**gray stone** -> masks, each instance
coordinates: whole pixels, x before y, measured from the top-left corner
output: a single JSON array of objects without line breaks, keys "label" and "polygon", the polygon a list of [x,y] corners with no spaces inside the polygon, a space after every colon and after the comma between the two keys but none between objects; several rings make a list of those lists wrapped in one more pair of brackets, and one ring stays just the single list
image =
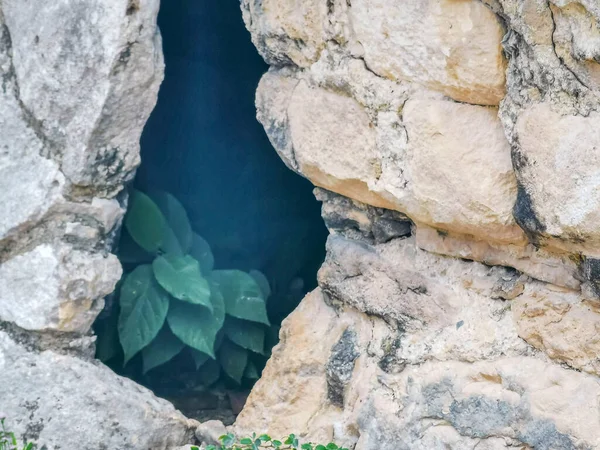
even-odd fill
[{"label": "gray stone", "polygon": [[342,408],[344,404],[345,387],[350,381],[354,367],[354,362],[361,355],[357,350],[356,333],[350,329],[346,329],[337,343],[332,348],[331,355],[327,364],[326,369],[328,392],[328,398],[331,403]]},{"label": "gray stone", "polygon": [[24,254],[14,257],[0,266],[0,320],[12,322],[22,328],[30,330],[51,330],[86,333],[104,304],[102,298],[112,292],[122,273],[121,267],[116,256],[87,253],[75,250],[69,245],[54,245],[43,244]]},{"label": "gray stone", "polygon": [[161,450],[192,442],[194,428],[198,425],[195,421],[187,419],[165,400],[158,399],[148,390],[127,379],[118,376],[108,368],[98,363],[56,353],[52,351],[34,352],[28,351],[15,342],[5,332],[0,332],[0,371],[2,375],[2,388],[0,392],[0,404],[7,415],[7,427],[13,430],[20,439],[24,438],[37,442],[39,448],[45,448],[49,450],[72,449],[98,450],[105,449],[140,450],[145,449]]},{"label": "gray stone", "polygon": [[210,420],[200,424],[195,431],[195,435],[199,442],[205,445],[215,445],[220,444],[219,437],[220,437],[228,433],[228,431],[224,424],[219,420]]}]

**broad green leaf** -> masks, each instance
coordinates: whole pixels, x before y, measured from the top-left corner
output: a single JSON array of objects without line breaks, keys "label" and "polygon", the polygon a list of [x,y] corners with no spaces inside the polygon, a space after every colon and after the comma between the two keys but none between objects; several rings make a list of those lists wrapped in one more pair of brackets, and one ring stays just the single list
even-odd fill
[{"label": "broad green leaf", "polygon": [[210,356],[195,349],[194,348],[190,348],[191,353],[197,370],[210,359]]},{"label": "broad green leaf", "polygon": [[217,334],[223,325],[225,316],[224,305],[220,296],[216,294],[211,296],[213,308],[213,314],[206,308],[188,303],[172,301],[167,317],[168,324],[174,334],[187,345],[214,358],[215,358],[214,346]]},{"label": "broad green leaf", "polygon": [[214,360],[210,359],[198,369],[197,376],[197,380],[203,385],[207,387],[212,385],[217,382],[220,377],[221,371],[220,365]]},{"label": "broad green leaf", "polygon": [[192,230],[188,216],[186,211],[182,204],[171,194],[163,191],[156,191],[149,194],[160,209],[173,233],[180,245],[181,250],[185,253],[189,252],[192,242]]},{"label": "broad green leaf", "polygon": [[219,350],[219,361],[225,373],[240,385],[241,382],[248,359],[248,352],[230,341],[226,339],[222,344]]},{"label": "broad green leaf", "polygon": [[219,439],[225,447],[226,446],[230,446],[234,444],[235,442],[235,437],[233,434],[229,433],[226,435],[222,435],[224,436],[219,437]]},{"label": "broad green leaf", "polygon": [[188,255],[184,256],[163,255],[156,258],[153,263],[154,274],[161,286],[177,299],[194,304],[207,307],[211,312],[213,308],[210,298],[211,293],[209,283],[201,274],[198,263],[195,259]]},{"label": "broad green leaf", "polygon": [[143,374],[147,373],[148,371],[169,361],[179,353],[185,346],[169,329],[168,327],[163,327],[155,339],[147,346],[142,350],[143,364]]},{"label": "broad green leaf", "polygon": [[247,445],[252,445],[253,443],[252,439],[248,438],[243,438],[240,440],[240,444]]},{"label": "broad green leaf", "polygon": [[164,323],[169,307],[169,296],[155,280],[151,265],[143,265],[138,267],[127,276],[121,287],[120,296],[120,312],[118,325],[119,337],[124,353],[124,365],[128,362],[134,355],[150,343],[157,335]]},{"label": "broad green leaf", "polygon": [[156,252],[162,243],[164,229],[166,222],[162,213],[156,204],[145,194],[137,190],[133,190],[129,198],[129,204],[127,213],[125,219],[125,226],[130,235],[133,239],[140,247],[148,252]]},{"label": "broad green leaf", "polygon": [[238,270],[220,270],[212,272],[211,278],[218,286],[223,295],[227,314],[234,317],[264,324],[269,325],[264,297],[259,286],[249,274]]},{"label": "broad green leaf", "polygon": [[192,243],[191,248],[189,253],[199,262],[202,273],[206,276],[213,270],[214,266],[214,257],[209,244],[200,236],[194,233],[192,239]]},{"label": "broad green leaf", "polygon": [[173,231],[169,225],[165,225],[163,232],[163,236],[162,243],[159,249],[164,253],[176,256],[183,256],[184,252],[178,239]]},{"label": "broad green leaf", "polygon": [[244,378],[250,379],[252,380],[256,380],[260,378],[260,375],[258,369],[257,369],[255,364],[250,360],[249,360],[243,374]]},{"label": "broad green leaf", "polygon": [[254,352],[264,354],[264,349],[265,333],[264,326],[256,323],[234,318],[235,317],[228,317],[225,322],[224,329],[225,335],[234,343],[244,348]]},{"label": "broad green leaf", "polygon": [[127,230],[123,230],[118,245],[118,256],[120,261],[125,264],[133,264],[150,263],[154,257],[151,253],[147,252],[143,249],[132,239]]},{"label": "broad green leaf", "polygon": [[249,270],[249,274],[256,282],[260,288],[266,301],[271,295],[271,290],[269,282],[266,276],[261,272],[257,270]]}]

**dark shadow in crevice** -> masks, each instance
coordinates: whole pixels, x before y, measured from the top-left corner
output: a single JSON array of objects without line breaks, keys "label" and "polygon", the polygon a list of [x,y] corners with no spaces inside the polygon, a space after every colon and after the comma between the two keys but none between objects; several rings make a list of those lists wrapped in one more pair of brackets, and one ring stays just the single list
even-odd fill
[{"label": "dark shadow in crevice", "polygon": [[[258,54],[242,21],[239,0],[200,1],[196,0],[170,0],[162,2],[159,20],[163,41],[166,70],[157,105],[144,130],[141,146],[142,163],[134,185],[142,191],[161,190],[169,192],[181,201],[196,232],[205,238],[213,250],[217,269],[260,270],[266,275],[274,292],[267,305],[270,322],[277,325],[296,307],[304,294],[316,286],[316,273],[324,257],[327,232],[320,214],[320,205],[312,193],[312,184],[288,169],[276,154],[255,116],[254,95],[259,80],[268,67]],[[183,352],[167,364],[139,378],[139,361],[133,360],[126,369],[115,367],[118,372],[135,379],[171,401],[188,416],[204,420],[215,417],[230,423],[245,395],[225,380],[219,383],[217,389],[203,390],[194,385],[194,366],[189,354]]]}]

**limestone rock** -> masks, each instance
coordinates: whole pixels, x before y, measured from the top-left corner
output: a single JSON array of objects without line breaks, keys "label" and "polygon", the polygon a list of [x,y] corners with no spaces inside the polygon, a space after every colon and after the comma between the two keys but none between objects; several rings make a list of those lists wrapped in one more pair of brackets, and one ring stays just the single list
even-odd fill
[{"label": "limestone rock", "polygon": [[112,292],[122,273],[120,265],[115,255],[106,256],[74,250],[71,246],[42,244],[31,251],[15,257],[0,266],[0,320],[8,321],[28,330],[50,330],[86,333],[104,305],[102,298]]},{"label": "limestone rock", "polygon": [[228,432],[226,427],[221,421],[217,420],[210,420],[200,424],[195,431],[195,435],[198,441],[206,445],[216,445],[220,444],[219,437],[227,434]]},{"label": "limestone rock", "polygon": [[504,95],[505,65],[500,43],[504,33],[496,15],[478,1],[420,0],[408,3],[391,0],[355,0],[349,9],[352,27],[364,50],[364,59],[370,69],[382,76],[396,80],[403,79],[417,82],[462,102],[486,105],[498,105]]},{"label": "limestone rock", "polygon": [[519,174],[522,190],[516,210],[516,218],[528,232],[549,244],[575,251],[582,251],[591,256],[600,256],[600,236],[597,225],[600,221],[600,183],[599,176],[600,157],[597,151],[600,146],[600,113],[591,113],[586,117],[571,115],[562,115],[554,110],[550,104],[537,104],[523,111],[517,120],[516,131],[519,137],[521,162],[519,166]]},{"label": "limestone rock", "polygon": [[581,288],[581,279],[580,268],[575,259],[569,253],[551,253],[532,244],[521,245],[509,244],[499,245],[483,240],[475,239],[471,236],[445,232],[431,228],[420,223],[415,229],[416,244],[422,249],[434,253],[483,262],[486,264],[512,267],[536,279],[560,286],[577,290]]},{"label": "limestone rock", "polygon": [[156,31],[155,20],[159,5],[157,0],[145,2],[142,8],[130,8],[130,0],[119,0],[107,6],[94,0],[88,0],[74,8],[69,5],[58,5],[37,1],[26,5],[17,0],[3,1],[2,9],[5,25],[4,32],[10,46],[9,50],[20,102],[29,122],[34,126],[34,131],[43,138],[46,154],[50,153],[60,161],[63,173],[71,183],[81,186],[97,186],[114,192],[115,188],[131,178],[133,169],[139,164],[139,135],[154,104],[163,69],[160,38]]},{"label": "limestone rock", "polygon": [[[436,449],[451,448],[456,450],[474,447],[497,450],[507,448],[596,448],[600,446],[596,398],[600,392],[595,378],[551,364],[530,355],[508,357],[500,355],[487,361],[469,362],[430,360],[417,365],[397,360],[394,352],[397,348],[389,340],[395,329],[379,318],[362,314],[351,308],[328,306],[322,294],[317,291],[308,296],[294,313],[285,322],[281,332],[281,340],[236,424],[238,431],[257,430],[279,435],[297,429],[312,440],[332,440],[359,450]],[[354,330],[359,355],[349,381],[344,390],[344,409],[339,408],[328,399],[328,377],[322,362],[329,360],[344,331]],[[398,339],[401,343],[406,337],[399,335]]]},{"label": "limestone rock", "polygon": [[378,129],[385,120],[380,113],[375,124],[367,108],[348,96],[319,87],[308,81],[291,78],[282,73],[268,73],[260,84],[257,96],[258,116],[264,125],[271,141],[288,165],[308,178],[316,185],[373,206],[396,210],[405,213],[413,220],[442,229],[460,231],[501,243],[525,244],[525,235],[512,218],[512,210],[517,194],[517,186],[510,157],[510,150],[495,109],[438,100],[418,99],[405,101],[402,114],[402,123],[395,124],[406,131],[395,136],[386,133],[384,145]]},{"label": "limestone rock", "polygon": [[391,205],[370,192],[369,184],[377,178],[380,171],[375,151],[375,135],[368,117],[360,105],[353,99],[318,88],[311,88],[302,80],[294,89],[287,112],[289,118],[290,134],[294,148],[294,155],[300,172],[317,185],[376,206],[390,207]]},{"label": "limestone rock", "polygon": [[530,344],[546,353],[552,358],[565,363],[574,368],[600,376],[600,363],[597,358],[600,351],[600,313],[597,303],[584,300],[577,293],[568,292],[540,290],[529,286],[522,295],[512,302],[512,311],[519,335]]},{"label": "limestone rock", "polygon": [[317,60],[321,51],[325,45],[325,24],[327,20],[328,8],[326,2],[318,0],[307,0],[300,2],[293,0],[243,0],[241,4],[245,23],[251,33],[253,42],[262,56],[269,64],[278,65],[295,64],[301,67],[306,67]]},{"label": "limestone rock", "polygon": [[459,231],[477,236],[482,234],[491,240],[507,243],[521,243],[525,237],[512,218],[512,209],[517,193],[517,187],[510,157],[510,150],[495,109],[443,101],[430,101],[408,100],[403,111],[403,117],[408,135],[408,144],[404,174],[410,196],[403,202],[406,213],[416,221],[444,229]]},{"label": "limestone rock", "polygon": [[28,351],[15,342],[4,332],[0,332],[0,370],[3,375],[3,387],[0,391],[0,404],[8,415],[7,426],[19,436],[37,442],[40,448],[51,450],[66,449],[152,449],[159,450],[183,445],[192,441],[194,429],[198,422],[187,419],[164,400],[157,399],[150,391],[137,385],[133,381],[119,377],[103,365],[48,351],[37,353]]},{"label": "limestone rock", "polygon": [[475,361],[502,355],[526,353],[527,348],[518,337],[512,320],[508,313],[509,305],[491,298],[496,284],[509,275],[507,270],[499,267],[489,268],[477,263],[470,263],[451,258],[441,257],[416,249],[413,238],[392,241],[372,247],[335,236],[328,240],[328,254],[325,262],[319,273],[319,283],[324,292],[336,299],[366,314],[397,321],[399,330],[398,334],[399,344],[394,349],[399,358],[416,364],[431,358],[444,360],[453,358],[464,361]]}]

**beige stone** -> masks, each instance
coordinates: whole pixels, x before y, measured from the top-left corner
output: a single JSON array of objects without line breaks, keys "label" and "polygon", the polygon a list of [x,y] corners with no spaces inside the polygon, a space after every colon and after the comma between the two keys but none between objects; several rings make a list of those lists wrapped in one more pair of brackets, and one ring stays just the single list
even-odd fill
[{"label": "beige stone", "polygon": [[111,293],[122,273],[120,264],[115,255],[91,254],[76,250],[65,244],[57,245],[43,244],[30,251],[15,257],[0,265],[0,319],[14,323],[20,327],[29,330],[48,330],[87,333],[104,304],[103,297]]},{"label": "beige stone", "polygon": [[[291,429],[313,441],[331,440],[357,450],[440,449],[447,448],[458,450],[477,447],[492,450],[508,448],[599,448],[600,438],[596,431],[600,425],[597,412],[600,390],[596,378],[549,363],[532,355],[495,358],[487,361],[466,362],[430,360],[420,364],[408,364],[392,352],[393,330],[379,318],[368,317],[348,308],[327,306],[321,294],[317,291],[308,296],[283,325],[280,342],[236,423],[237,431],[257,430],[275,435],[287,434]],[[324,362],[330,360],[332,350],[346,328],[356,331],[356,350],[360,355],[354,362],[351,377],[344,389],[344,409],[337,407],[328,400],[328,379]]]},{"label": "beige stone", "polygon": [[365,54],[364,58],[369,67],[380,75],[392,79],[402,79],[417,82],[462,102],[486,105],[498,105],[504,94],[505,66],[500,43],[504,32],[495,14],[479,2],[470,0],[422,0],[407,2],[399,2],[392,0],[354,0],[350,9],[351,21],[357,40],[362,44]]},{"label": "beige stone", "polygon": [[576,73],[578,77],[586,86],[597,91],[600,90],[600,65],[597,60],[600,55],[600,9],[598,5],[591,1],[571,2],[561,1],[553,1],[551,5],[556,26],[553,36],[554,46],[557,52],[569,69]]},{"label": "beige stone", "polygon": [[252,36],[252,41],[265,60],[271,64],[278,65],[291,62],[301,67],[306,67],[317,60],[325,44],[325,28],[327,17],[327,3],[319,0],[265,0],[258,2],[254,0],[243,0],[241,3],[244,20]]},{"label": "beige stone", "polygon": [[512,302],[512,313],[520,336],[530,344],[543,351],[552,358],[566,363],[572,367],[600,376],[600,362],[598,358],[600,351],[600,311],[596,303],[584,301],[577,292],[554,292],[543,289],[536,289],[535,285],[529,285],[523,294]]},{"label": "beige stone", "polygon": [[[262,377],[252,391],[243,410],[236,420],[236,429],[248,432],[268,432],[273,436],[286,436],[294,430],[302,431],[310,429],[313,416],[326,405],[327,389],[324,364],[328,359],[331,348],[348,325],[347,321],[338,320],[334,310],[328,307],[324,302],[321,292],[317,290],[307,296],[293,314],[285,320],[280,335],[280,343],[274,348],[272,357],[263,372]],[[280,417],[277,421],[273,422],[273,417]],[[292,356],[295,351],[297,356]]]},{"label": "beige stone", "polygon": [[294,155],[299,171],[316,185],[375,206],[389,207],[392,205],[370,191],[369,184],[375,181],[380,171],[376,152],[374,126],[361,106],[354,99],[316,87],[310,87],[305,81],[301,81],[294,90],[287,112],[289,119],[289,128],[294,150]]},{"label": "beige stone", "polygon": [[538,248],[531,244],[520,245],[516,244],[496,244],[467,235],[461,235],[440,231],[419,223],[415,228],[416,244],[422,249],[434,253],[478,261],[491,265],[496,265],[512,267],[536,279],[556,285],[578,290],[581,286],[579,270],[576,258],[569,254],[551,253],[542,248]]},{"label": "beige stone", "polygon": [[600,142],[600,114],[593,112],[587,117],[562,115],[554,111],[550,104],[539,104],[530,107],[519,116],[516,129],[519,137],[522,162],[519,171],[519,178],[530,198],[523,200],[528,202],[538,224],[531,223],[531,219],[523,218],[534,233],[541,235],[548,244],[574,252],[581,251],[590,256],[600,256],[600,234],[597,227],[600,222]]},{"label": "beige stone", "polygon": [[[403,120],[408,136],[408,143],[403,170],[410,196],[404,199],[396,195],[404,204],[400,209],[416,221],[436,227],[484,237],[497,242],[523,243],[525,236],[513,220],[512,211],[517,192],[516,180],[513,172],[509,147],[495,109],[444,101],[422,100],[408,100],[403,111]],[[381,183],[385,185],[386,175],[392,178],[393,174],[383,174]]]},{"label": "beige stone", "polygon": [[440,100],[424,99],[410,99],[404,105],[401,117],[395,112],[379,113],[374,121],[365,107],[344,93],[315,86],[308,80],[297,81],[282,74],[269,74],[263,77],[258,94],[258,117],[265,126],[270,139],[286,163],[309,179],[316,185],[371,205],[404,212],[415,221],[439,228],[473,235],[483,240],[524,245],[527,238],[513,220],[512,210],[517,194],[517,186],[511,163],[510,150],[495,109]]}]

